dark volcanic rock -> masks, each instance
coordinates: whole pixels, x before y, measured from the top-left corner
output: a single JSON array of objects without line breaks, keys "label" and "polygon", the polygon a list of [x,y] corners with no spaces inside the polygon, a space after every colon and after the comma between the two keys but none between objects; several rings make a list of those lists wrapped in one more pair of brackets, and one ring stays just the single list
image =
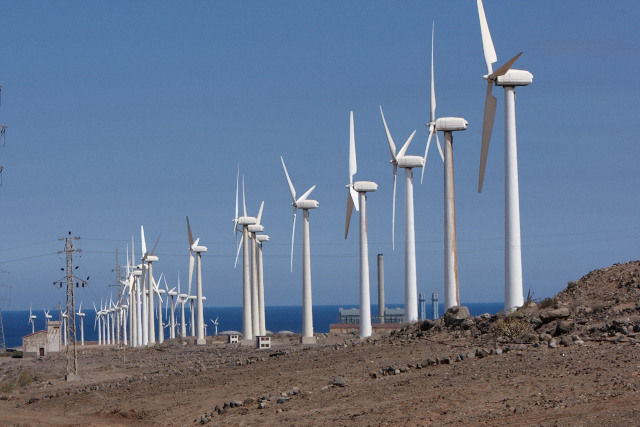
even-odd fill
[{"label": "dark volcanic rock", "polygon": [[471,317],[468,308],[464,306],[455,306],[450,308],[449,308],[443,316],[444,322],[447,327],[453,326],[457,326],[463,324],[465,320],[469,319]]}]

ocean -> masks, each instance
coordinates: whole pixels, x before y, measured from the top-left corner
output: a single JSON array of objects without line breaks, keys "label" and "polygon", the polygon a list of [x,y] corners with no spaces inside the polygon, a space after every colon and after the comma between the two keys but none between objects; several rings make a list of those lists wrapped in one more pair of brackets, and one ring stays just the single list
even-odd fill
[{"label": "ocean", "polygon": [[[290,331],[301,334],[302,328],[302,306],[269,306],[265,308],[266,329],[273,332]],[[14,311],[2,311],[2,317],[6,348],[20,347],[22,343],[22,337],[31,333],[31,325],[28,321],[29,317],[29,310],[18,310]],[[204,307],[204,317],[207,322],[207,335],[214,335],[214,327],[210,319],[218,318],[218,333],[231,330],[242,331],[242,307]],[[325,305],[313,307],[313,315],[314,333],[329,333],[329,325],[338,321],[339,308],[358,308],[357,304],[352,305]],[[495,314],[503,309],[504,303],[468,303],[463,305],[467,306],[472,316],[479,315],[485,313]],[[86,311],[84,322],[85,341],[97,341],[98,337],[97,329],[94,329],[95,317],[94,310]],[[35,311],[35,331],[45,330],[45,320],[43,311]],[[427,318],[432,318],[431,303],[427,302]],[[79,316],[76,316],[78,343],[80,338]],[[372,316],[377,313],[377,305],[371,305]],[[187,320],[189,323],[190,316],[187,306],[185,307]],[[58,313],[51,311],[54,320],[58,320]],[[388,308],[402,307],[402,305],[388,304]],[[440,303],[439,314],[443,313],[443,305]],[[163,311],[163,321],[166,325],[167,318]],[[176,310],[176,321],[179,321],[179,314]],[[168,337],[168,331],[166,330],[164,337]]]}]

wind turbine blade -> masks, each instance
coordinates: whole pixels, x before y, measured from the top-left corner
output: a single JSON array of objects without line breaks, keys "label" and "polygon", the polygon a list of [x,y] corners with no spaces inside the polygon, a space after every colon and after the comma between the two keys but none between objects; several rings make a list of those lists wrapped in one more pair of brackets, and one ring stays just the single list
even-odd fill
[{"label": "wind turbine blade", "polygon": [[424,174],[424,172],[426,168],[426,162],[431,140],[434,132],[434,125],[430,125],[429,128],[429,134],[426,146],[424,158],[424,162],[425,166],[422,168],[421,183],[422,185]]},{"label": "wind turbine blade", "polygon": [[399,153],[398,151],[397,157],[403,157],[405,154],[416,132],[416,130],[414,130],[401,149]]},{"label": "wind turbine blade", "polygon": [[136,264],[135,262],[134,247],[134,238],[132,234],[131,256],[131,263],[132,269],[134,269]]},{"label": "wind turbine blade", "polygon": [[492,74],[492,64],[497,61],[497,57],[492,40],[489,30],[483,6],[482,0],[477,0],[477,4],[482,38],[483,48],[487,70],[487,74]]},{"label": "wind turbine blade", "polygon": [[393,185],[393,198],[392,219],[392,248],[394,251],[395,247],[395,211],[396,189],[397,166],[397,165],[394,164],[393,175],[394,182]]},{"label": "wind turbine blade", "polygon": [[290,264],[291,262],[290,270],[292,273],[293,257],[293,252],[294,242],[295,230],[297,211],[297,209],[298,208],[294,207],[293,214],[293,226],[292,230],[291,249],[291,259]]},{"label": "wind turbine blade", "polygon": [[349,194],[356,211],[359,211],[359,202],[357,190],[356,192],[353,188],[354,187],[349,187]]},{"label": "wind turbine blade", "polygon": [[[239,180],[239,163],[238,165],[237,179],[236,192],[235,215],[234,218],[234,231],[237,237],[237,229],[238,209],[238,200]],[[237,238],[236,239],[237,242]]]},{"label": "wind turbine blade", "polygon": [[142,225],[141,227],[141,240],[142,256],[144,257],[147,253],[146,245],[146,241],[144,233],[144,229]]},{"label": "wind turbine blade", "polygon": [[188,231],[189,247],[193,246],[193,239],[189,221],[188,216],[186,216],[187,225]]},{"label": "wind turbine blade", "polygon": [[396,147],[389,131],[383,112],[382,108],[380,105],[380,109],[383,122],[388,142],[388,144],[392,159],[393,163],[397,161],[396,156]]},{"label": "wind turbine blade", "polygon": [[155,243],[150,255],[154,255],[156,249],[159,241],[162,234],[163,233],[160,233]]},{"label": "wind turbine blade", "polygon": [[[434,35],[435,23],[433,23],[432,30],[432,35],[431,58],[431,88],[430,111],[430,122],[435,122],[436,97],[435,96],[434,73]],[[425,159],[426,161],[426,154]]]},{"label": "wind turbine blade", "polygon": [[[239,244],[237,247],[237,252],[235,260],[234,268],[238,267],[237,266],[238,261],[239,257],[239,254],[243,244],[243,237],[245,236],[241,236]],[[191,264],[190,265],[190,269],[192,269]]]},{"label": "wind turbine blade", "polygon": [[349,160],[349,168],[350,184],[353,184],[353,176],[356,174],[357,170],[356,152],[355,145],[354,127],[353,110],[350,113],[350,137]]},{"label": "wind turbine blade", "polygon": [[295,202],[296,204],[296,205],[302,201],[306,200],[307,198],[316,187],[316,185],[314,185],[306,192]]},{"label": "wind turbine blade", "polygon": [[436,131],[435,137],[436,135],[436,140],[438,149],[443,162],[444,162],[444,156],[443,152],[439,139],[437,132]]},{"label": "wind turbine blade", "polygon": [[489,79],[492,80],[499,76],[501,76],[505,74],[511,67],[516,60],[524,53],[520,52],[510,60],[495,71],[489,76]]},{"label": "wind turbine blade", "polygon": [[245,193],[244,178],[244,174],[243,177],[243,183],[242,187],[243,193],[243,216],[247,216],[246,204],[245,199]]},{"label": "wind turbine blade", "polygon": [[281,160],[286,177],[288,184],[293,203],[295,204],[296,202],[296,192],[288,174],[284,161],[282,156],[281,155]]},{"label": "wind turbine blade", "polygon": [[262,201],[260,206],[259,211],[257,218],[257,225],[260,225],[261,221],[262,214],[264,205],[264,201]]},{"label": "wind turbine blade", "polygon": [[489,147],[492,131],[496,111],[497,99],[492,94],[493,83],[489,80],[488,84],[484,110],[484,119],[483,123],[482,140],[480,165],[479,174],[478,192],[480,193],[482,189]]},{"label": "wind turbine blade", "polygon": [[[347,195],[347,206],[346,213],[345,234],[345,239],[347,239],[352,213],[354,206],[353,200],[351,195],[350,192]],[[351,187],[348,189],[352,190]]]}]

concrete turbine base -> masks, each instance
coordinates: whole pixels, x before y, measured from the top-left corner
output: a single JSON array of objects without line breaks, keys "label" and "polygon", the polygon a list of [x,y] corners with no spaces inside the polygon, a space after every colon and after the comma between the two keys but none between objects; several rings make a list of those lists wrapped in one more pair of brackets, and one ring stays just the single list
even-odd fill
[{"label": "concrete turbine base", "polygon": [[204,338],[200,339],[197,339],[196,341],[196,345],[206,345],[206,339]]},{"label": "concrete turbine base", "polygon": [[301,342],[303,345],[312,344],[316,344],[317,342],[316,337],[314,336],[304,336],[302,337],[301,338]]},{"label": "concrete turbine base", "polygon": [[247,346],[254,347],[255,345],[255,343],[253,339],[243,339],[241,340],[240,341],[240,345],[243,346]]}]

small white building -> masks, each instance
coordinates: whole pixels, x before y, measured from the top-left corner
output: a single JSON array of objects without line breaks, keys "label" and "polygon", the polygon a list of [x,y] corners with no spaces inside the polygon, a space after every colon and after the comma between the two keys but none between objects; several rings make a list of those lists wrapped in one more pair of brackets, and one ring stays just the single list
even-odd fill
[{"label": "small white building", "polygon": [[47,322],[47,330],[41,330],[25,336],[23,338],[23,352],[31,354],[32,352],[38,358],[45,357],[48,352],[60,352],[61,348],[61,342],[60,321],[50,321]]}]

